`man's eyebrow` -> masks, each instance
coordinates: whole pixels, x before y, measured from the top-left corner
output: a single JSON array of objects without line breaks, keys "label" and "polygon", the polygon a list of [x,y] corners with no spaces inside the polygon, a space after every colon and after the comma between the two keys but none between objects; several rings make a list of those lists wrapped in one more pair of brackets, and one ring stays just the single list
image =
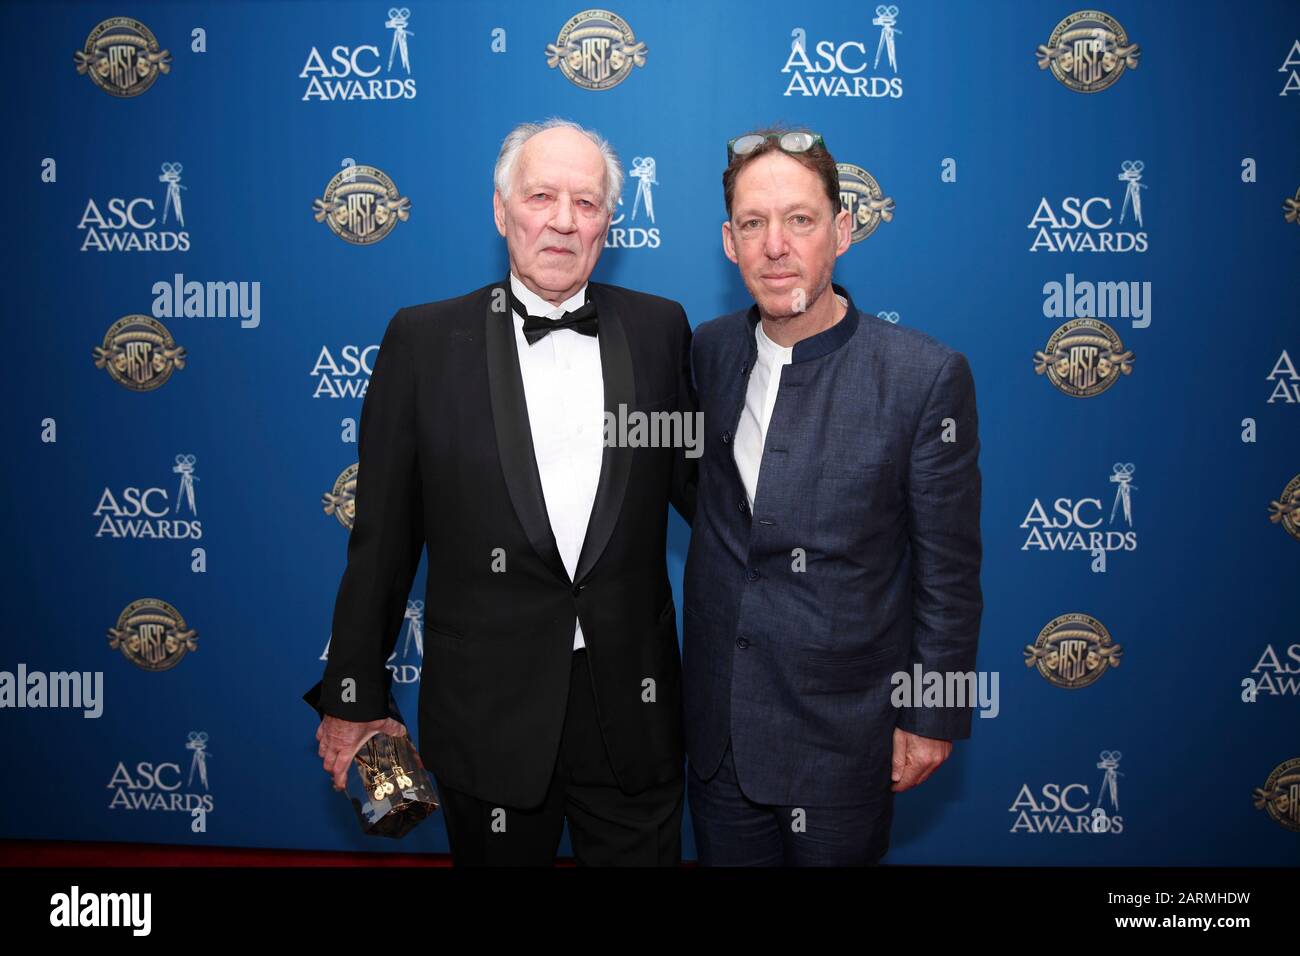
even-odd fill
[{"label": "man's eyebrow", "polygon": [[[524,181],[521,188],[526,195],[531,195],[538,191],[560,192],[560,188],[552,183],[542,180]],[[573,190],[573,194],[580,196],[597,196],[601,194],[598,188],[593,188]]]},{"label": "man's eyebrow", "polygon": [[[787,205],[780,210],[781,215],[788,214],[797,210],[814,213],[818,210],[816,204],[811,202],[800,201]],[[749,207],[743,207],[734,214],[737,218],[753,216],[762,217],[766,214],[762,211]]]}]

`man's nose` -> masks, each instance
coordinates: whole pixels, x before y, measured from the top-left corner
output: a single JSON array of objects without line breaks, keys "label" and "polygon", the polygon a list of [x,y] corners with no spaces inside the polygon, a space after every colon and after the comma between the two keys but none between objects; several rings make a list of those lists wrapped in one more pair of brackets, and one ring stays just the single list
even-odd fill
[{"label": "man's nose", "polygon": [[783,223],[768,224],[765,236],[764,249],[766,255],[772,259],[781,259],[788,251],[788,244]]},{"label": "man's nose", "polygon": [[556,209],[550,224],[556,230],[563,233],[572,232],[576,225],[576,218],[571,203],[566,201],[559,201],[556,205]]}]

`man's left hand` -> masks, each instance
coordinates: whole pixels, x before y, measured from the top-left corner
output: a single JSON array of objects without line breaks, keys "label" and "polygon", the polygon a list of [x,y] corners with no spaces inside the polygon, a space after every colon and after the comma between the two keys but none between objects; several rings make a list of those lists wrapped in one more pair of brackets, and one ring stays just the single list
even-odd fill
[{"label": "man's left hand", "polygon": [[923,783],[947,759],[952,750],[952,741],[921,736],[895,727],[893,734],[892,778],[893,782],[891,789],[894,793],[904,791]]}]

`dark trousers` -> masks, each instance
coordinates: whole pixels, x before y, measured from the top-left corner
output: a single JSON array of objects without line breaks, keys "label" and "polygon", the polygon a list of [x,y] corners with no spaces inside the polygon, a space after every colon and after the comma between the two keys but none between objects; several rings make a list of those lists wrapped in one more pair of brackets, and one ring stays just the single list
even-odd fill
[{"label": "dark trousers", "polygon": [[444,786],[438,787],[455,865],[553,866],[566,817],[574,855],[578,865],[674,866],[680,864],[684,777],[680,776],[666,784],[653,786],[639,794],[627,795],[619,789],[611,767],[598,721],[592,681],[585,648],[573,653],[568,699],[560,746],[550,786],[542,804],[531,808],[501,807]]},{"label": "dark trousers", "polygon": [[730,743],[717,771],[708,781],[699,777],[692,764],[688,772],[688,797],[700,865],[709,866],[856,866],[876,864],[888,849],[894,797],[888,777],[878,794],[865,795],[863,804],[851,806],[780,806],[754,803],[745,796],[737,780]]}]

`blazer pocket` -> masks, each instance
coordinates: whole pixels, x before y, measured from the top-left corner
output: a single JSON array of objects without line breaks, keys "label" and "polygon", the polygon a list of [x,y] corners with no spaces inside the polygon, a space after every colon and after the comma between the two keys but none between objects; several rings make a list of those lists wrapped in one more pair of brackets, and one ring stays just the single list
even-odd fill
[{"label": "blazer pocket", "polygon": [[868,668],[892,657],[895,651],[894,647],[886,645],[868,653],[851,657],[841,657],[837,658],[825,657],[805,657],[806,662],[817,666],[852,668]]},{"label": "blazer pocket", "polygon": [[878,691],[889,685],[881,683],[890,665],[896,659],[894,646],[886,646],[864,655],[840,658],[804,657],[802,692],[810,694],[829,694],[842,693],[861,694]]},{"label": "blazer pocket", "polygon": [[462,646],[463,639],[461,634],[451,629],[439,626],[435,627],[426,624],[423,633],[425,643],[445,648],[458,649]]},{"label": "blazer pocket", "polygon": [[820,476],[824,478],[847,479],[871,479],[893,468],[893,460],[888,458],[862,461],[839,460],[830,458],[824,460],[821,467]]}]

